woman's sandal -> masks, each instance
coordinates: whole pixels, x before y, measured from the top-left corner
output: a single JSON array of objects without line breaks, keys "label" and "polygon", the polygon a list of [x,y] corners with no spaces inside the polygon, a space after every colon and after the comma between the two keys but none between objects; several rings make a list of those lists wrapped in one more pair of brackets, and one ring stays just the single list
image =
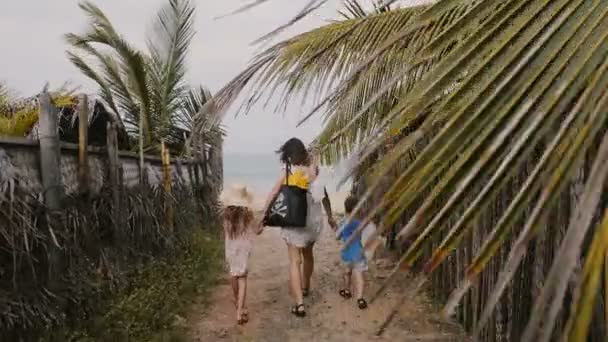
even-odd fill
[{"label": "woman's sandal", "polygon": [[344,298],[345,299],[349,299],[353,296],[352,295],[350,291],[350,290],[345,289],[341,289],[339,292],[340,296]]},{"label": "woman's sandal", "polygon": [[361,298],[357,300],[358,308],[362,310],[367,308],[368,306],[367,302],[362,298]]},{"label": "woman's sandal", "polygon": [[304,304],[298,304],[293,306],[292,305],[291,312],[292,314],[298,317],[305,317],[306,315],[305,307]]},{"label": "woman's sandal", "polygon": [[248,310],[244,308],[245,309],[243,309],[241,314],[243,323],[247,323],[249,320],[249,314]]},{"label": "woman's sandal", "polygon": [[308,297],[310,294],[310,289],[308,288],[304,288],[303,287],[302,292],[303,297]]}]

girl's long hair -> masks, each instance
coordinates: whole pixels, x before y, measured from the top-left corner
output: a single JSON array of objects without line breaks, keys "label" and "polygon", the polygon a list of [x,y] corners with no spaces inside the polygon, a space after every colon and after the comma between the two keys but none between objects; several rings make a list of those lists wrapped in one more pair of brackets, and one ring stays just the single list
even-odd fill
[{"label": "girl's long hair", "polygon": [[224,220],[224,228],[226,235],[227,239],[234,239],[239,237],[245,234],[254,218],[253,212],[249,208],[241,206],[228,206],[224,208],[223,216]]}]

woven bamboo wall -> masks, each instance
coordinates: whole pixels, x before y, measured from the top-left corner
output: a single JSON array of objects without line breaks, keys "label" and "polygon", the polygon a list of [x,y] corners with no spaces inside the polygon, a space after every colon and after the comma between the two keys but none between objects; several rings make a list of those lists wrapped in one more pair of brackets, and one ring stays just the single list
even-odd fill
[{"label": "woven bamboo wall", "polygon": [[[0,137],[0,276],[0,341],[34,341],[60,327],[85,318],[115,292],[130,285],[132,274],[151,262],[174,256],[186,248],[197,230],[214,228],[217,224],[217,200],[222,182],[222,156],[221,139],[216,140],[217,145],[205,145],[206,151],[191,158],[168,158],[168,154],[145,155],[142,173],[139,154],[118,150],[116,127],[108,124],[107,145],[97,147],[59,142],[59,136],[49,132],[59,131],[52,124],[53,111],[49,108],[40,112],[51,118],[41,134],[41,140]],[[86,133],[80,132],[78,141],[87,142]]]},{"label": "woven bamboo wall", "polygon": [[[19,184],[33,194],[39,194],[43,193],[40,169],[39,154],[40,154],[38,141],[25,139],[5,138],[0,138],[0,183],[14,177]],[[78,147],[72,144],[62,144],[61,163],[61,178],[67,195],[74,194],[78,188],[78,159],[77,155]],[[101,189],[107,181],[108,167],[107,153],[101,148],[95,147],[89,147],[89,171],[90,189],[93,194],[98,194]],[[139,184],[139,172],[138,158],[136,154],[127,152],[120,152],[120,161],[123,174],[124,186],[131,187]],[[192,178],[190,163],[186,160],[172,161],[170,168],[172,180],[189,186]],[[144,160],[149,185],[156,186],[160,184],[162,179],[161,161],[159,157],[147,155]],[[221,150],[211,162],[218,166],[209,167],[209,176],[221,177]]]}]

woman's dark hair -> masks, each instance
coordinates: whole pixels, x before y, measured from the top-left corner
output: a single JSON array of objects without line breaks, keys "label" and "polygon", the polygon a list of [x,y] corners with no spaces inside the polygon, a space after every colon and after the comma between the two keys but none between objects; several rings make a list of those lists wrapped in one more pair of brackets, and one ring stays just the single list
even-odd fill
[{"label": "woman's dark hair", "polygon": [[280,159],[283,163],[291,165],[302,166],[308,166],[310,162],[309,154],[303,142],[297,138],[291,138],[281,146],[281,148],[276,152],[280,155]]}]

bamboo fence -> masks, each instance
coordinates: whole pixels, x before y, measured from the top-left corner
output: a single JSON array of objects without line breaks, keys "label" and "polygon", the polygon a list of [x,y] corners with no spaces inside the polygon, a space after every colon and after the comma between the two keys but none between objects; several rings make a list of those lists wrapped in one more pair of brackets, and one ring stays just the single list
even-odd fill
[{"label": "bamboo fence", "polygon": [[[553,205],[552,209],[535,239],[529,244],[526,256],[494,312],[493,317],[482,331],[479,340],[489,342],[515,342],[519,341],[529,319],[535,299],[539,296],[557,251],[565,235],[566,231],[591,168],[589,160],[593,160],[596,151],[592,149],[587,155],[591,156],[579,170]],[[473,259],[511,201],[524,183],[526,176],[535,166],[531,161],[520,172],[489,206],[476,222],[472,234],[468,234],[447,260],[434,271],[426,288],[436,302],[439,308],[447,301],[449,296],[465,277],[465,271]],[[490,294],[496,283],[499,272],[504,266],[511,247],[519,231],[515,229],[510,240],[502,246],[499,253],[482,273],[475,285],[463,299],[457,309],[456,319],[469,333],[474,330]],[[603,288],[596,304],[588,342],[606,341],[608,337],[607,323],[606,289]],[[415,235],[406,241],[390,241],[400,227],[404,226],[422,202],[418,201],[415,205],[402,215],[401,220],[387,230],[388,243],[399,254],[405,252]],[[557,340],[565,324],[576,284],[572,279],[559,315],[552,340]],[[395,167],[393,175],[386,178],[386,185],[380,188],[370,202],[378,201],[392,180],[417,156],[411,155]],[[433,240],[419,260],[423,261],[428,260],[445,236],[449,227],[444,227],[443,232]],[[599,223],[599,214],[608,204],[608,192],[604,191],[602,201],[596,211],[595,224]],[[358,185],[354,190],[358,193],[362,193],[366,187],[360,175]],[[523,227],[523,223],[530,212],[531,208],[520,220],[519,228]],[[414,271],[421,271],[424,262],[420,262]],[[455,212],[453,217],[457,218],[461,213]],[[600,145],[598,140],[595,144],[595,150]],[[579,267],[585,261],[580,259]],[[585,246],[590,246],[588,240]]]},{"label": "bamboo fence", "polygon": [[[207,146],[201,156],[193,155],[174,159],[164,145],[160,155],[142,155],[118,150],[117,127],[108,122],[106,146],[88,146],[87,125],[79,125],[78,145],[59,141],[57,108],[53,106],[48,93],[40,96],[39,140],[0,137],[0,332],[1,340],[31,340],[59,324],[87,317],[96,306],[100,298],[129,284],[129,274],[151,260],[171,256],[188,244],[192,233],[216,219],[217,199],[222,183],[222,153],[221,142]],[[78,122],[87,123],[89,111],[85,97],[80,98],[78,110]]]}]

